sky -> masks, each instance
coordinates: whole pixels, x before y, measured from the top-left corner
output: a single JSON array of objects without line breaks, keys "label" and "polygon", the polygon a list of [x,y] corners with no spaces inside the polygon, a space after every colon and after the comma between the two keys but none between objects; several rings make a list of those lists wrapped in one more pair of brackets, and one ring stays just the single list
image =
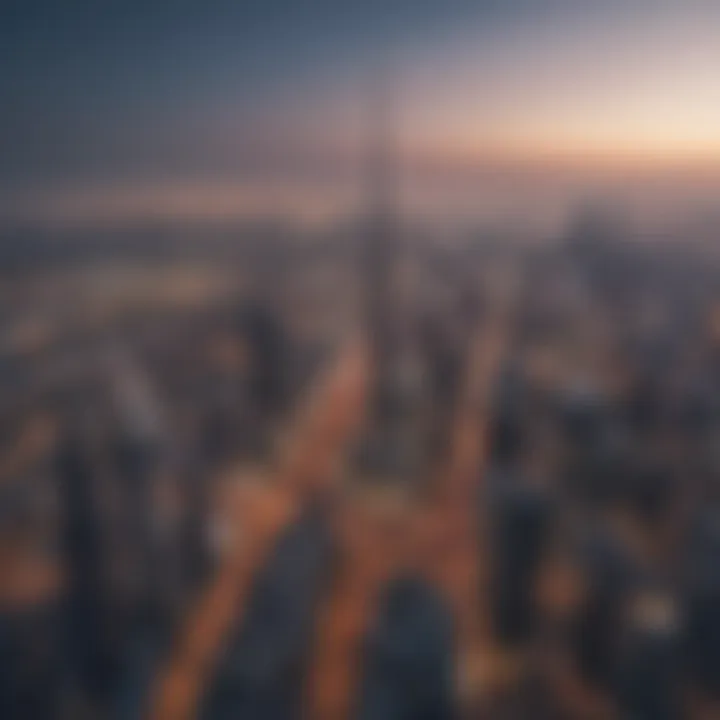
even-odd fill
[{"label": "sky", "polygon": [[357,211],[363,204],[363,160],[370,142],[372,97],[379,73],[389,78],[404,202],[408,213],[486,218],[528,217],[534,222],[558,217],[571,204],[593,194],[632,203],[645,215],[659,215],[671,204],[684,209],[711,207],[720,183],[720,0],[294,0],[6,0],[0,11],[0,219],[6,222],[115,223],[150,217],[226,218],[259,214],[285,214],[311,220]]}]

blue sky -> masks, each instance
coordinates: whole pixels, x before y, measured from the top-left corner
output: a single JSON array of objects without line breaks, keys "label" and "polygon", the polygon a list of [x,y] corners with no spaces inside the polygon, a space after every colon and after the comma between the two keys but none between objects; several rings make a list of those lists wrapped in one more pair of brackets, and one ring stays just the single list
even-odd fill
[{"label": "blue sky", "polygon": [[208,197],[220,189],[257,196],[268,190],[267,206],[314,186],[352,176],[354,157],[362,151],[368,80],[374,66],[393,66],[397,89],[397,116],[410,166],[443,167],[445,176],[456,165],[530,164],[573,168],[585,179],[614,162],[625,173],[626,166],[706,164],[720,160],[720,45],[720,3],[700,0],[495,0],[323,0],[205,1],[22,0],[3,4],[0,26],[0,185],[12,202],[25,208],[60,207],[69,196],[77,209],[84,197],[128,208],[127,192],[156,188],[159,197],[180,186],[186,199],[194,186]]}]

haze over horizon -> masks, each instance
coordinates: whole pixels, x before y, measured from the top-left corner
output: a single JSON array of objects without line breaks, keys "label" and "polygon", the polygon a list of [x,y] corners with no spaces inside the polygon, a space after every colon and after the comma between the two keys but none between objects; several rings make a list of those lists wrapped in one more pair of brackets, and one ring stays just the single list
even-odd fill
[{"label": "haze over horizon", "polygon": [[601,4],[583,0],[517,0],[470,2],[466,0],[308,1],[140,3],[31,0],[9,4],[0,23],[0,154],[1,217],[7,222],[54,224],[121,223],[144,217],[223,219],[273,213],[314,220],[352,213],[362,204],[362,161],[367,145],[369,80],[377,66],[391,68],[403,171],[403,203],[408,213],[488,219],[517,216],[550,223],[587,196],[625,204],[647,221],[707,210],[720,194],[720,45],[720,6],[700,0],[614,0]]}]

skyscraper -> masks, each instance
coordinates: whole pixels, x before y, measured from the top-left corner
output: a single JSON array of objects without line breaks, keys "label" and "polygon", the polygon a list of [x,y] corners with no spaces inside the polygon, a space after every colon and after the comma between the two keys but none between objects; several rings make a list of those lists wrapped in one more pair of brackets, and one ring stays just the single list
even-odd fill
[{"label": "skyscraper", "polygon": [[401,379],[400,296],[398,284],[400,253],[398,218],[398,194],[399,188],[397,134],[394,127],[393,90],[388,72],[377,74],[371,94],[369,125],[370,131],[365,180],[366,184],[367,218],[363,240],[363,276],[365,320],[370,351],[371,373],[369,427],[363,447],[363,470],[371,476],[382,477],[402,475],[404,463],[403,441],[400,436],[406,402],[404,384]]},{"label": "skyscraper", "polygon": [[366,180],[367,184],[368,220],[366,229],[365,280],[367,323],[373,367],[373,387],[372,392],[373,418],[385,416],[392,392],[394,359],[397,354],[397,314],[396,280],[398,257],[397,198],[398,186],[397,148],[393,125],[392,94],[389,79],[387,74],[377,76],[371,103],[370,132]]}]

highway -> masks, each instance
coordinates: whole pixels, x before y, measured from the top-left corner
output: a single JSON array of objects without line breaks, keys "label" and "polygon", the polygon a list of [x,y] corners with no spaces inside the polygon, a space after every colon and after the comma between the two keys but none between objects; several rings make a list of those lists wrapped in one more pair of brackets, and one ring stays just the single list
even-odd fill
[{"label": "highway", "polygon": [[228,506],[228,513],[237,532],[221,563],[221,567],[189,616],[168,667],[162,672],[152,706],[151,716],[156,720],[181,720],[195,717],[199,700],[223,647],[223,640],[243,618],[243,609],[254,577],[280,532],[298,513],[307,499],[317,492],[328,488],[362,419],[365,393],[366,363],[362,346],[353,342],[326,375],[319,380],[301,409],[283,448],[275,476],[265,481],[238,482]]}]

